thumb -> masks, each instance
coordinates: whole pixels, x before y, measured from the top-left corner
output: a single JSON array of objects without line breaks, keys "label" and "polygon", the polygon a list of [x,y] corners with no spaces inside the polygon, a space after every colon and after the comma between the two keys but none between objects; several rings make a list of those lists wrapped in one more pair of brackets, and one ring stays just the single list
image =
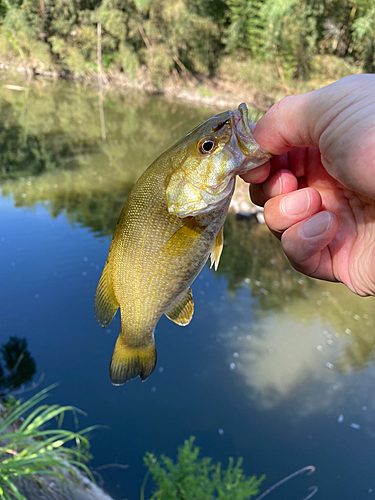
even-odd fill
[{"label": "thumb", "polygon": [[373,92],[375,81],[375,75],[367,75],[363,74],[349,76],[320,89],[303,94],[286,97],[276,104],[260,119],[255,128],[254,137],[262,149],[276,155],[284,153],[295,147],[305,147],[320,146],[321,135],[329,128],[331,132],[341,126],[340,135],[346,135],[349,128],[353,127],[358,121],[358,112],[363,114],[363,110],[367,110],[367,115],[373,116],[374,102]]},{"label": "thumb", "polygon": [[256,141],[264,151],[267,151],[275,155],[280,155],[290,150],[295,147],[303,147],[318,146],[311,131],[311,103],[315,91],[304,94],[285,97],[280,101],[272,106],[262,118],[257,123],[253,134]]}]

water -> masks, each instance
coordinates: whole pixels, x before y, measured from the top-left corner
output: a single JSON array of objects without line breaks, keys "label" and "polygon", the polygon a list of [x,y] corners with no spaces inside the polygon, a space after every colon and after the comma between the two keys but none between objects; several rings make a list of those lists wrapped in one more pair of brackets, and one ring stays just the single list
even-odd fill
[{"label": "water", "polygon": [[[278,242],[261,226],[229,216],[225,228],[226,242],[218,272],[205,268],[192,287],[196,305],[194,320],[184,329],[162,317],[157,327],[158,365],[146,384],[136,380],[116,388],[109,383],[108,365],[119,328],[119,316],[104,330],[94,321],[93,298],[119,212],[133,183],[153,159],[195,125],[212,114],[212,110],[193,108],[156,97],[107,95],[104,105],[106,139],[102,140],[96,92],[72,84],[36,82],[24,92],[0,88],[1,145],[0,261],[1,344],[13,336],[26,339],[36,367],[35,381],[45,375],[38,389],[58,381],[48,402],[75,405],[88,414],[79,420],[81,427],[99,423],[109,427],[92,434],[92,466],[100,483],[116,499],[137,499],[145,471],[141,460],[146,451],[173,456],[183,440],[194,434],[203,454],[226,464],[228,456],[244,457],[243,467],[246,474],[266,475],[263,490],[305,465],[314,465],[317,471],[309,477],[300,476],[273,493],[269,498],[303,499],[312,484],[320,488],[315,498],[367,499],[375,492],[373,457],[375,429],[374,366],[375,340],[373,299],[357,298],[340,285],[313,281],[293,271],[281,253]],[[129,465],[128,469],[106,466],[110,464]],[[20,82],[4,80],[3,84]]]}]

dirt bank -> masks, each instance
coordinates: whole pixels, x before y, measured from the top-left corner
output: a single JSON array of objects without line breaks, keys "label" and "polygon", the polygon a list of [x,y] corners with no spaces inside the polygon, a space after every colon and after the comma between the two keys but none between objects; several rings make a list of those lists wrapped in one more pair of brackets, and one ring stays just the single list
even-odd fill
[{"label": "dirt bank", "polygon": [[21,75],[31,80],[40,78],[52,80],[64,79],[77,81],[83,84],[98,88],[105,94],[107,91],[124,92],[135,91],[162,95],[169,99],[177,100],[196,105],[219,109],[232,108],[237,106],[241,102],[246,102],[249,106],[262,113],[266,111],[275,101],[275,96],[269,93],[250,90],[239,83],[228,81],[222,78],[189,77],[177,75],[166,77],[159,86],[151,82],[146,69],[140,71],[136,78],[130,79],[122,72],[102,73],[99,82],[97,73],[93,72],[83,77],[70,73],[59,71],[45,71],[31,61],[25,61],[21,65],[19,61],[0,57],[0,71],[4,74],[10,74]]}]

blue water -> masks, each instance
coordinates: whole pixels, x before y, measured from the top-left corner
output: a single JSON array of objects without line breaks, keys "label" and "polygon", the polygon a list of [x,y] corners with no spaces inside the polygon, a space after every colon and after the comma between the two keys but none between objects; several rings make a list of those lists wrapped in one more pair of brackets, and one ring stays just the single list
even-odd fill
[{"label": "blue water", "polygon": [[[96,424],[107,426],[91,434],[92,468],[104,489],[116,499],[137,499],[146,470],[141,460],[147,450],[174,457],[178,446],[193,434],[202,454],[226,465],[228,457],[242,457],[245,474],[267,475],[262,490],[302,467],[313,465],[317,471],[309,477],[301,475],[269,495],[270,499],[303,499],[311,485],[318,485],[317,499],[363,500],[375,495],[374,455],[375,415],[373,346],[375,342],[373,300],[356,298],[340,285],[310,282],[283,263],[278,244],[253,222],[237,221],[232,215],[227,233],[230,237],[224,249],[222,273],[205,268],[192,287],[195,303],[194,320],[183,329],[163,317],[157,326],[156,337],[158,360],[156,370],[144,384],[138,379],[119,387],[110,385],[108,369],[113,347],[120,328],[118,314],[108,328],[103,329],[94,321],[93,306],[95,288],[108,253],[110,238],[86,223],[74,223],[65,206],[55,218],[51,214],[51,202],[33,202],[29,207],[15,206],[13,195],[0,197],[0,262],[1,344],[11,336],[25,337],[38,370],[34,380],[44,377],[37,389],[20,395],[25,397],[55,382],[59,385],[52,390],[48,402],[74,405],[86,412],[87,417],[80,417],[81,428]],[[250,252],[230,267],[232,257],[243,242]],[[234,287],[227,284],[237,272],[241,276]],[[248,234],[253,238],[254,251],[241,234]],[[126,469],[100,466],[114,464],[129,465]],[[153,491],[150,479],[146,491]],[[359,429],[351,428],[352,423],[359,424]],[[261,237],[266,242],[257,247]]]}]

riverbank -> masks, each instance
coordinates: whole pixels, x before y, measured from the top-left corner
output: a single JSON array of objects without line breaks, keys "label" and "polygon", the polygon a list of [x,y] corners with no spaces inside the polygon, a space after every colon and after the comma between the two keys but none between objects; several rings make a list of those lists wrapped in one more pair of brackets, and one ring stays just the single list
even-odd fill
[{"label": "riverbank", "polygon": [[[253,90],[242,88],[240,84],[234,86],[225,80],[201,78],[199,81],[177,76],[166,78],[161,86],[156,86],[148,77],[146,69],[134,79],[130,79],[123,73],[102,73],[99,82],[98,75],[94,73],[86,75],[85,77],[71,73],[67,73],[56,71],[45,70],[33,65],[31,61],[20,64],[16,61],[0,58],[0,70],[3,77],[13,75],[17,78],[22,77],[30,81],[34,79],[58,80],[63,79],[75,81],[81,84],[96,88],[104,95],[109,92],[118,92],[125,93],[132,92],[161,95],[170,100],[175,100],[194,105],[218,109],[236,107],[239,102],[245,102],[261,113],[265,112],[268,108],[263,99],[255,103],[257,92]],[[275,102],[275,96],[268,93],[267,98],[270,106]]]},{"label": "riverbank", "polygon": [[31,480],[26,480],[18,483],[20,493],[24,495],[27,500],[113,500],[113,498],[107,494],[99,487],[74,467],[75,478],[71,475],[66,475],[65,479],[55,478],[52,480],[47,476],[38,478],[39,484]]},{"label": "riverbank", "polygon": [[246,102],[252,110],[253,116],[257,119],[275,103],[285,96],[310,91],[328,84],[343,77],[361,72],[361,68],[333,56],[314,56],[312,63],[313,70],[308,80],[300,79],[286,79],[281,68],[274,64],[249,60],[236,61],[230,55],[223,59],[214,77],[196,76],[189,74],[174,73],[163,77],[158,84],[154,82],[148,68],[144,65],[131,78],[124,71],[104,71],[97,66],[95,70],[87,71],[83,74],[64,70],[56,66],[48,67],[36,58],[29,59],[0,55],[0,72],[4,75],[14,74],[16,76],[26,77],[28,81],[35,79],[57,80],[62,79],[74,81],[97,89],[102,96],[109,92],[127,93],[132,92],[161,95],[170,100],[176,100],[196,106],[203,106],[216,110],[236,107],[241,102]]},{"label": "riverbank", "polygon": [[[48,474],[29,474],[35,476],[32,480],[28,474],[19,476],[14,482],[20,494],[29,500],[114,500],[85,475],[76,467],[70,464],[66,464],[67,468],[60,467],[61,476]],[[2,434],[7,434],[8,438],[5,441],[0,439],[0,449],[9,446],[9,433],[15,433],[24,420],[17,420],[11,424],[8,428],[2,429]],[[4,405],[0,401],[0,428],[10,413]],[[20,450],[4,450],[11,456],[20,452]],[[9,467],[5,467],[4,472],[5,476],[9,471]],[[0,469],[0,488],[1,486],[2,473]],[[10,479],[11,483],[14,480]]]}]

